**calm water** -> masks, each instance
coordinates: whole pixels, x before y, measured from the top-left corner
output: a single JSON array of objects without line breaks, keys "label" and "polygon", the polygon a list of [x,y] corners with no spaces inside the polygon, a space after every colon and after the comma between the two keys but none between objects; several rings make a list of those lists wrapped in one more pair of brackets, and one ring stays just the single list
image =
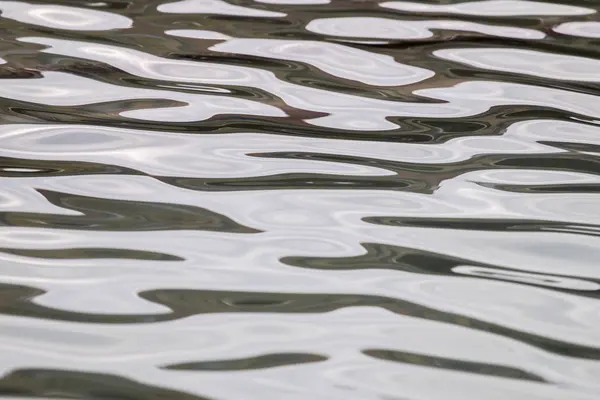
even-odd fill
[{"label": "calm water", "polygon": [[34,3],[0,0],[0,399],[255,400],[597,400],[600,392],[600,17],[599,0],[578,0],[559,3],[512,0],[471,1],[279,0],[122,0],[106,1],[54,0]]}]

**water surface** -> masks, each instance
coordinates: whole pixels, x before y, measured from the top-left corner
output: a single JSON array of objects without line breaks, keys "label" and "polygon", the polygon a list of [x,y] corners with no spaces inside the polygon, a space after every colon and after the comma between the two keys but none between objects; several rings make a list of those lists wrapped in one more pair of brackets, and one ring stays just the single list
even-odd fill
[{"label": "water surface", "polygon": [[299,0],[134,0],[92,1],[0,1],[0,399],[347,400],[596,400],[600,389],[600,21],[598,1],[542,2],[519,0],[452,1]]}]

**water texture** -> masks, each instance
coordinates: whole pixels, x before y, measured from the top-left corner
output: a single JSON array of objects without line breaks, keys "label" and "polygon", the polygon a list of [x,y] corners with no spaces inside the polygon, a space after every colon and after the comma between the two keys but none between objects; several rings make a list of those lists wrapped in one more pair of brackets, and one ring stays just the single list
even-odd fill
[{"label": "water texture", "polygon": [[253,400],[598,400],[600,391],[600,5],[596,0],[545,2],[518,0],[455,1],[297,0],[53,0],[32,2],[0,1],[0,399]]}]

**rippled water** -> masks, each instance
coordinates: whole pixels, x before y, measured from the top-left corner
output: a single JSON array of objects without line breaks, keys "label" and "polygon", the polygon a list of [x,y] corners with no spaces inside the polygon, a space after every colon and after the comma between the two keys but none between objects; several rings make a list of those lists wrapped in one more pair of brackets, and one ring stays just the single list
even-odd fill
[{"label": "rippled water", "polygon": [[107,1],[0,1],[0,398],[232,400],[260,399],[383,400],[597,400],[600,392],[600,5],[597,0],[574,0],[564,4],[519,0],[461,1],[289,0],[115,0]]}]

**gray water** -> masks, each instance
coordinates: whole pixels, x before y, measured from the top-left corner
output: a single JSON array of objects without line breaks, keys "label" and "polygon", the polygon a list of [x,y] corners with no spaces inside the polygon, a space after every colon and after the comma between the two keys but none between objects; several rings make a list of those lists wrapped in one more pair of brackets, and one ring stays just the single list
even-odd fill
[{"label": "gray water", "polygon": [[203,400],[598,400],[600,389],[600,2],[593,0],[559,3],[506,0],[461,2],[446,0],[413,2],[356,0],[123,0],[101,2],[55,1],[0,1],[0,399]]}]

